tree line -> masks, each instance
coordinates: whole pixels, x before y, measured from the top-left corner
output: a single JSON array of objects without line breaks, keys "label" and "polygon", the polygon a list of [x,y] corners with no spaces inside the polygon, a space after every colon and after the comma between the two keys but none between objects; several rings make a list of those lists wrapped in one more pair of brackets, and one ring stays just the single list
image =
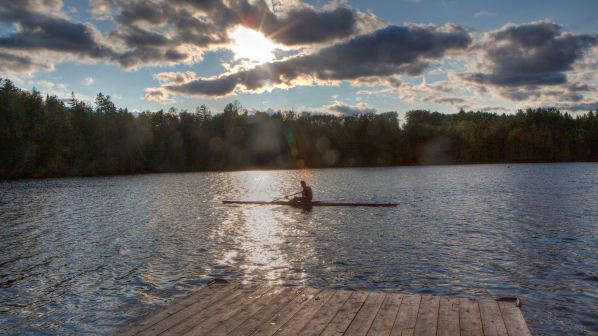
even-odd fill
[{"label": "tree line", "polygon": [[228,104],[222,113],[214,114],[204,104],[193,111],[172,109],[155,112],[146,111],[137,115],[116,106],[107,95],[98,94],[94,106],[77,100],[74,95],[66,105],[55,96],[42,96],[39,91],[18,89],[9,79],[0,80],[0,179],[169,172],[338,167],[476,163],[598,161],[598,114],[591,112],[575,117],[555,109],[529,109],[512,115],[473,111],[448,114],[420,110],[408,111],[402,126],[396,112],[350,116],[316,115],[289,110],[270,115],[260,111],[250,115],[238,101]]}]

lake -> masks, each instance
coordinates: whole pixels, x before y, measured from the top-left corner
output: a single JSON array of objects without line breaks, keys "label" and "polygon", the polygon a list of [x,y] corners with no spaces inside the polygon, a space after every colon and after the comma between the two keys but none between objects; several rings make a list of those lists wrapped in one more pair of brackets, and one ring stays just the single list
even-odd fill
[{"label": "lake", "polygon": [[[213,277],[243,282],[480,298],[518,297],[523,300],[522,311],[533,335],[598,335],[598,163],[565,163],[557,164],[512,164],[437,166],[167,174],[12,181],[0,181],[0,334],[78,334],[107,335],[206,285]],[[397,208],[315,207],[310,211],[286,206],[224,205],[221,200],[271,200],[299,191],[301,178],[313,187],[315,201],[400,203]]]}]

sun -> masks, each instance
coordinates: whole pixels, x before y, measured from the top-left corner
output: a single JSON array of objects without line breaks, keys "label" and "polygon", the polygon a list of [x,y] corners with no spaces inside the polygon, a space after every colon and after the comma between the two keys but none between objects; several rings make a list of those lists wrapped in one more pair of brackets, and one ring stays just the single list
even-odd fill
[{"label": "sun", "polygon": [[233,46],[233,50],[235,53],[235,59],[245,59],[261,64],[275,60],[276,58],[272,51],[277,48],[277,47],[265,37],[262,33],[243,27],[237,27],[233,34],[234,43]]}]

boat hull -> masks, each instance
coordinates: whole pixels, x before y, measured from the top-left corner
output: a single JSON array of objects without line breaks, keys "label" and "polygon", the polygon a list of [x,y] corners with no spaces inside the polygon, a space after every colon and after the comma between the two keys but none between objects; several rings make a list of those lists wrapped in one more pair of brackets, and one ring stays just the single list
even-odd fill
[{"label": "boat hull", "polygon": [[328,202],[324,202],[318,201],[306,203],[304,202],[277,201],[276,201],[223,201],[223,203],[228,204],[243,204],[266,205],[284,205],[300,207],[321,206],[355,206],[378,207],[391,207],[396,206],[399,204],[387,203],[348,203]]}]

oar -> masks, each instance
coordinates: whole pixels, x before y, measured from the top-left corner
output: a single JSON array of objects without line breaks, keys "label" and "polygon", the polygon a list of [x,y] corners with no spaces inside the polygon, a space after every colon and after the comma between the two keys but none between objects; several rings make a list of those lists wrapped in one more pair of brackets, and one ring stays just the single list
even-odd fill
[{"label": "oar", "polygon": [[[273,202],[278,201],[289,197],[292,196],[302,193],[302,191],[299,192],[285,196],[281,198],[273,200],[274,201],[270,201]],[[253,207],[248,208],[248,209],[252,209],[258,206],[262,205],[263,204],[259,204]]]},{"label": "oar", "polygon": [[283,197],[272,201],[273,202],[281,200],[289,197],[292,196],[302,193],[302,191],[289,195]]}]

